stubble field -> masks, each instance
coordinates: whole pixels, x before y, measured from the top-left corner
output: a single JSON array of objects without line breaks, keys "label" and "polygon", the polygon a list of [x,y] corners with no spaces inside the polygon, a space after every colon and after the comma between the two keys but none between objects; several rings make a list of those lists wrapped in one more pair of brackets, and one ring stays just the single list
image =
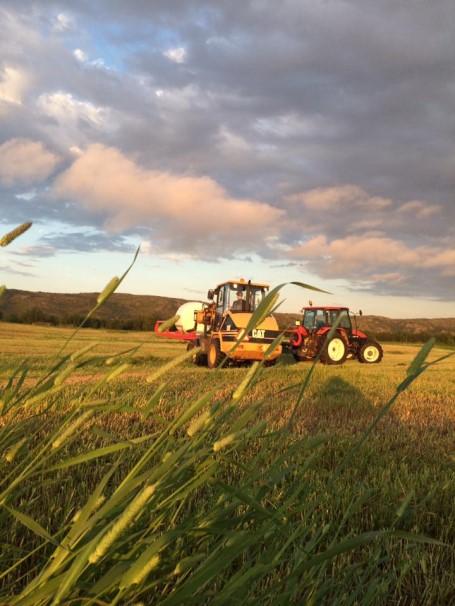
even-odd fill
[{"label": "stubble field", "polygon": [[[310,582],[303,573],[302,594],[309,603],[382,604],[455,604],[455,514],[453,504],[455,500],[455,356],[430,367],[404,391],[360,446],[356,447],[384,405],[394,394],[419,346],[387,343],[382,364],[367,366],[352,360],[339,367],[318,366],[296,412],[291,431],[284,431],[309,366],[284,356],[276,367],[264,369],[255,384],[235,402],[239,415],[251,407],[255,415],[248,423],[262,422],[262,433],[272,432],[274,438],[256,438],[232,451],[230,462],[222,468],[223,483],[235,486],[254,465],[267,466],[301,438],[303,447],[292,450],[292,473],[286,477],[286,491],[305,485],[305,494],[294,522],[314,530],[328,528],[329,547],[335,539],[329,533],[346,537],[388,529],[420,535],[419,543],[398,534],[384,537],[329,559]],[[157,340],[152,334],[82,329],[64,352],[68,353],[96,343],[83,365],[71,370],[59,390],[39,405],[52,407],[38,414],[21,411],[15,416],[0,416],[0,425],[26,423],[29,434],[44,439],[86,394],[105,403],[123,401],[128,410],[115,410],[79,428],[64,454],[74,456],[119,440],[130,440],[143,435],[153,436],[159,427],[172,422],[190,403],[207,394],[204,411],[213,402],[231,402],[232,395],[247,373],[246,368],[229,368],[213,372],[185,362],[149,383],[146,378],[185,350],[181,344]],[[55,537],[85,502],[113,461],[112,455],[56,471],[57,477],[36,486],[29,477],[12,502]],[[70,329],[0,324],[0,386],[26,357],[30,370],[22,388],[30,387],[55,360],[53,356],[71,333]],[[6,574],[1,574],[44,541],[2,509],[1,518],[0,596],[16,596],[44,567],[51,545],[45,546]],[[278,603],[280,592],[292,603],[298,601],[299,589],[286,595],[277,579],[286,578],[286,567],[291,568],[292,557],[284,554],[279,567],[263,575],[251,574],[251,594],[228,592],[225,603]],[[230,584],[239,570],[257,566],[257,555],[242,551],[242,563],[232,560],[219,576],[203,583],[191,599],[216,603],[225,579]],[[148,585],[141,596],[145,603],[154,603],[173,595],[169,579],[156,595]],[[128,362],[122,373],[105,383],[99,381],[117,362],[116,356],[140,344],[138,350],[118,357]],[[199,492],[184,502],[188,510],[210,511],[210,498]],[[153,415],[140,415],[164,379],[166,386],[154,404]],[[137,458],[132,449],[122,451],[120,469],[131,467]],[[119,603],[134,603],[123,588],[119,599],[114,582],[111,591]],[[277,507],[272,500],[282,498],[274,493],[273,499],[265,495],[259,506]],[[450,352],[435,347],[428,358],[429,362]],[[2,457],[0,475],[7,476],[12,465]],[[91,603],[112,603],[104,597]],[[421,542],[423,536],[441,543]],[[187,597],[174,603],[194,603]]]}]

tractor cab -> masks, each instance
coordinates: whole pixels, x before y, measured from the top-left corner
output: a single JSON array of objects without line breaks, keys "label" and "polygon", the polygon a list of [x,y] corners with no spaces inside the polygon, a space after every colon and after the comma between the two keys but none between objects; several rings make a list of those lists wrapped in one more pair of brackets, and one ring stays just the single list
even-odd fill
[{"label": "tractor cab", "polygon": [[213,290],[209,290],[208,295],[208,299],[214,302],[216,317],[216,324],[221,324],[224,318],[229,314],[250,314],[254,312],[269,290],[269,285],[261,283],[255,283],[241,279],[237,281],[228,281],[219,285]]},{"label": "tractor cab", "polygon": [[332,327],[335,322],[340,318],[338,326],[346,330],[350,333],[352,332],[352,326],[348,308],[338,307],[305,307],[302,324],[309,333],[322,329]]},{"label": "tractor cab", "polygon": [[[303,320],[296,322],[297,326],[293,329],[290,344],[290,349],[296,360],[300,361],[315,359],[318,355],[322,362],[328,364],[342,364],[348,357],[357,359],[363,363],[377,363],[381,361],[383,354],[382,348],[375,340],[371,339],[363,332],[357,329],[357,324],[353,330],[348,307],[316,307],[310,306],[304,308]],[[331,335],[331,329],[336,323],[336,327]]]}]

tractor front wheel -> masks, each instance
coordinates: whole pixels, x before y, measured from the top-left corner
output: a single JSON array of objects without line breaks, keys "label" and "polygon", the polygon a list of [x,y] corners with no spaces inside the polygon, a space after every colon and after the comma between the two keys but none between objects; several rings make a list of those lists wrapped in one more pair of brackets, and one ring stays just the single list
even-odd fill
[{"label": "tractor front wheel", "polygon": [[212,340],[209,346],[207,357],[207,362],[208,368],[213,369],[219,366],[225,357],[223,353],[220,348],[220,344],[218,340]]},{"label": "tractor front wheel", "polygon": [[345,343],[343,339],[339,336],[334,336],[326,343],[323,349],[321,356],[321,362],[325,364],[338,365],[342,364],[346,359],[348,351]]},{"label": "tractor front wheel", "polygon": [[[200,366],[206,366],[207,364],[207,355],[201,352],[201,351],[197,351],[193,353],[192,357],[192,361],[195,365]],[[191,351],[196,348],[196,346],[193,342],[189,342],[187,345],[187,351]]]},{"label": "tractor front wheel", "polygon": [[364,342],[359,352],[359,361],[362,363],[367,363],[371,364],[374,363],[378,363],[382,360],[383,356],[383,350],[380,344],[375,341],[369,341]]}]

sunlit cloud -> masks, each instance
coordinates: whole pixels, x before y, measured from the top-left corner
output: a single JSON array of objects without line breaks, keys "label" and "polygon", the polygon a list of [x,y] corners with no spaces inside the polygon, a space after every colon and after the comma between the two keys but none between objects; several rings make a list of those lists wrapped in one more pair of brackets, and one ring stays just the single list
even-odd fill
[{"label": "sunlit cloud", "polygon": [[92,145],[57,179],[54,188],[54,195],[61,199],[71,199],[93,213],[103,213],[106,228],[116,231],[131,229],[143,224],[149,225],[154,230],[154,236],[168,247],[174,246],[179,255],[185,247],[185,253],[191,251],[198,255],[204,250],[207,256],[211,251],[228,256],[239,250],[250,250],[267,236],[277,232],[283,211],[260,201],[232,197],[217,183],[209,177],[181,175],[144,168],[117,150],[100,145]]},{"label": "sunlit cloud", "polygon": [[52,173],[60,161],[60,158],[55,154],[49,151],[41,142],[24,139],[12,139],[0,145],[0,183],[8,187],[17,184],[28,184],[43,181]]}]

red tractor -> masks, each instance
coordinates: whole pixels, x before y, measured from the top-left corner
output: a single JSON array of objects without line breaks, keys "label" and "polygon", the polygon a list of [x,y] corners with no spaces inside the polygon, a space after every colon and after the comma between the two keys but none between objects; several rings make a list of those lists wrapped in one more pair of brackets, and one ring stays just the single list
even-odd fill
[{"label": "red tractor", "polygon": [[[291,351],[297,361],[310,360],[316,358],[320,353],[320,361],[326,364],[341,364],[348,358],[354,358],[363,363],[380,363],[384,354],[380,344],[352,325],[349,309],[345,307],[311,307],[304,307],[304,314],[301,322],[296,322],[296,326],[293,330],[289,343]],[[339,322],[335,332],[330,339],[326,340],[327,335],[337,320]]]}]

